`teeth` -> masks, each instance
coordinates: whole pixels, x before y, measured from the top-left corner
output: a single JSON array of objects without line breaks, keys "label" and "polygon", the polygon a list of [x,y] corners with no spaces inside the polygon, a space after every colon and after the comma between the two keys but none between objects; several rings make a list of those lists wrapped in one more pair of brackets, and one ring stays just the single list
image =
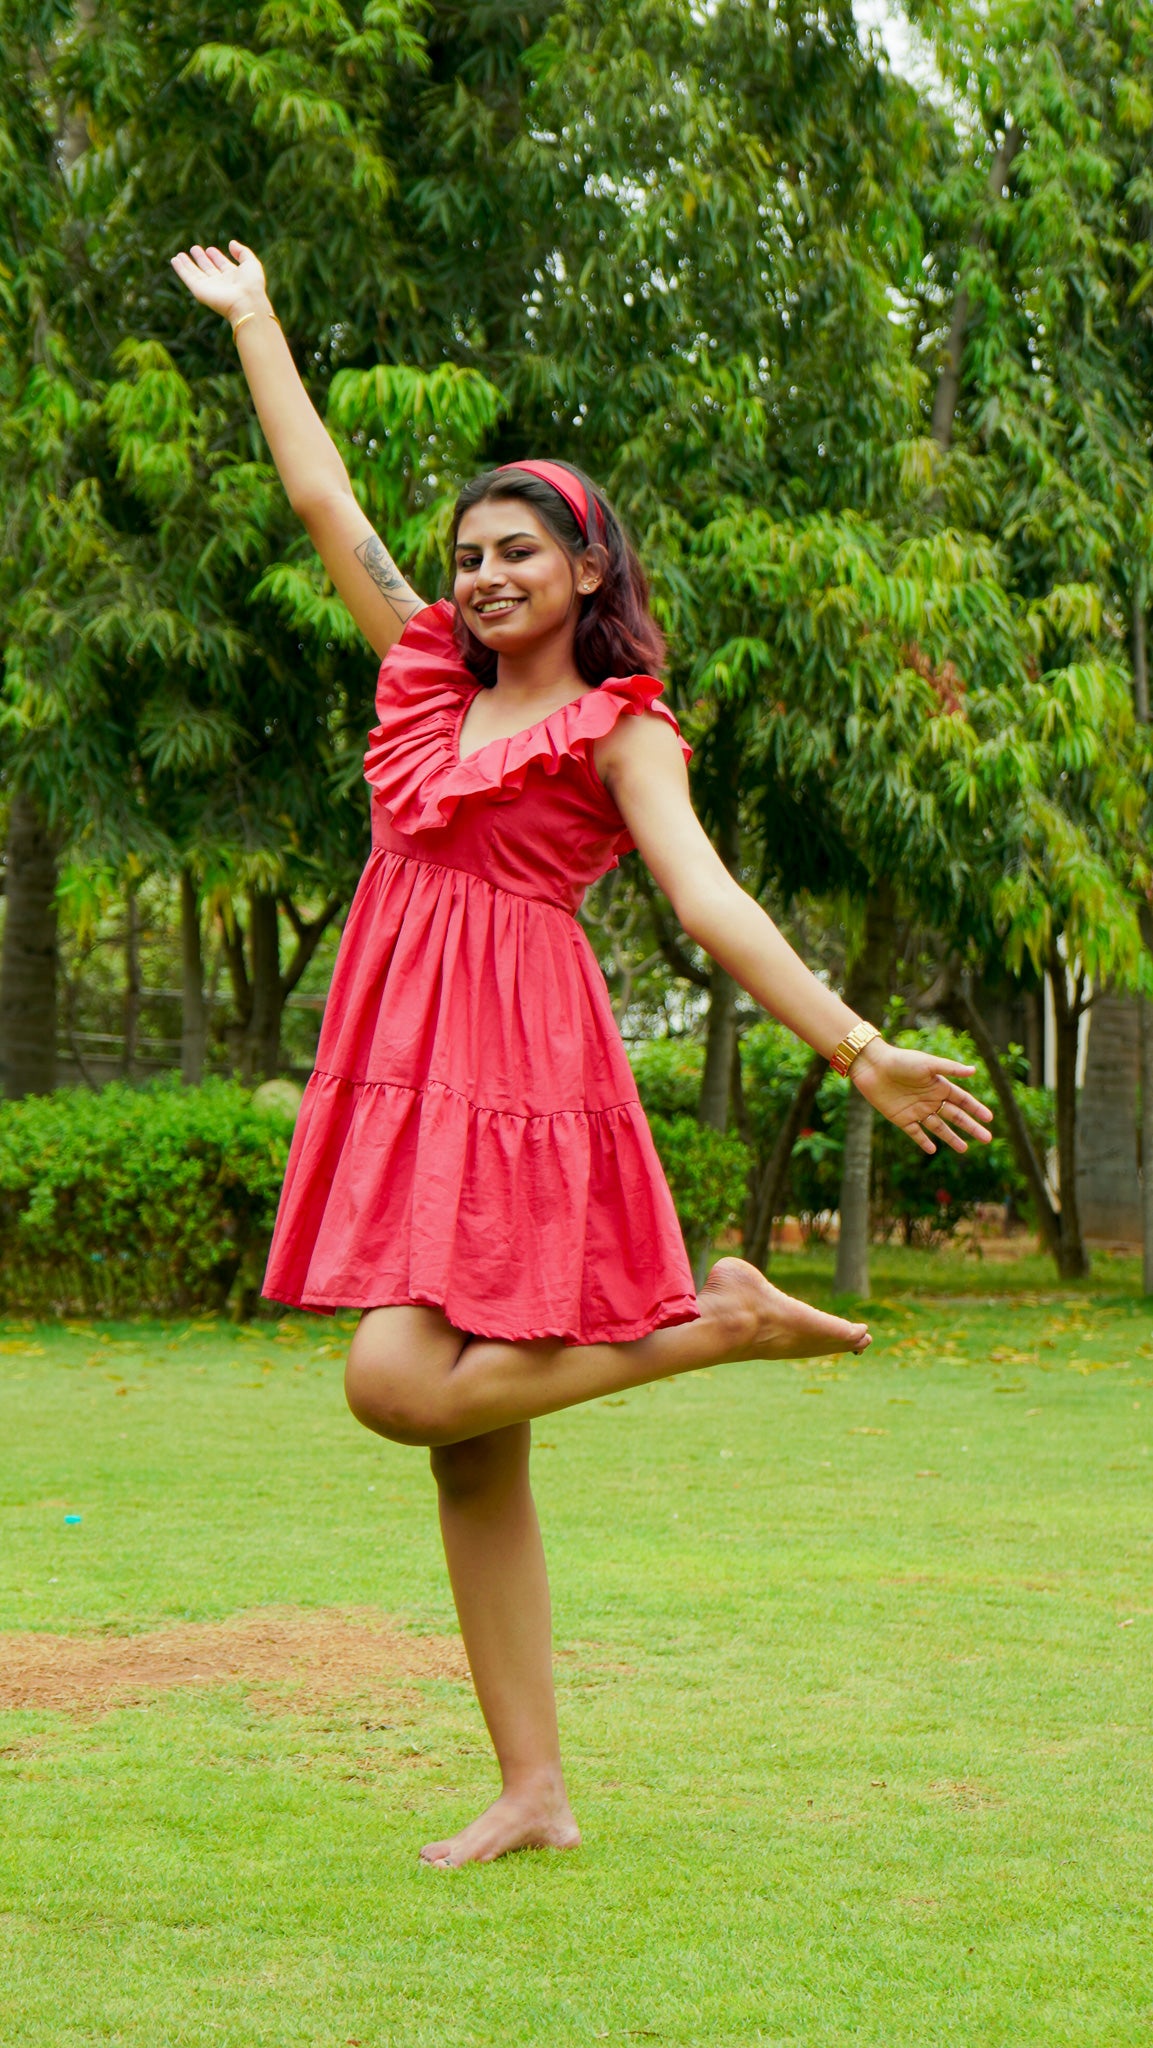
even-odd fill
[{"label": "teeth", "polygon": [[479,613],[486,616],[496,615],[513,609],[519,600],[508,600],[485,604],[478,604],[476,608]]}]

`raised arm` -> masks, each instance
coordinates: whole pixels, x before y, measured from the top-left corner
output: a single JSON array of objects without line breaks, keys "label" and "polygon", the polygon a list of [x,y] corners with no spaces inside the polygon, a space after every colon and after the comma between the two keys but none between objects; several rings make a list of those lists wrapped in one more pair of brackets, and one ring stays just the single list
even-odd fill
[{"label": "raised arm", "polygon": [[232,240],[231,259],[216,248],[195,246],[171,259],[176,274],[197,299],[230,320],[241,362],[268,446],[290,503],[307,529],[333,583],[370,645],[382,658],[424,601],[403,578],[357,501],[344,464],[304,388],[269,300],[263,268],[252,251]]},{"label": "raised arm", "polygon": [[[668,897],[684,929],[766,1009],[822,1055],[829,1056],[861,1019],[807,968],[763,910],[727,872],[693,812],[680,742],[667,722],[654,716],[624,718],[596,748],[596,765],[651,872]],[[851,1078],[868,1101],[929,1154],[935,1151],[934,1137],[961,1151],[968,1149],[961,1133],[988,1142],[991,1112],[952,1077],[972,1075],[972,1066],[889,1045],[877,1037],[852,1061]]]}]

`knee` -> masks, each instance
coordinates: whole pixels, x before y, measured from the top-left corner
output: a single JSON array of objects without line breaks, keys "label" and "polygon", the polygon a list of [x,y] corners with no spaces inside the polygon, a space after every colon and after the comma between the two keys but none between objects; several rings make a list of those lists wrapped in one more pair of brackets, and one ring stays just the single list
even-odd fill
[{"label": "knee", "polygon": [[431,1470],[441,1495],[451,1503],[464,1505],[487,1497],[516,1483],[527,1472],[530,1438],[529,1425],[516,1425],[454,1443],[435,1446],[430,1455]]},{"label": "knee", "polygon": [[421,1384],[419,1377],[394,1349],[359,1329],[351,1343],[345,1373],[345,1394],[350,1411],[363,1426],[392,1441],[406,1445],[426,1447],[437,1442],[443,1425],[432,1388]]}]

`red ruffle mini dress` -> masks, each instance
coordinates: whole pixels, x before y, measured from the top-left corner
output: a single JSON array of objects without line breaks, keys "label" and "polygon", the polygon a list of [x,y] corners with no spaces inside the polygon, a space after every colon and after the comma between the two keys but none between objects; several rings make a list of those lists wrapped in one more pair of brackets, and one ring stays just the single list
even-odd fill
[{"label": "red ruffle mini dress", "polygon": [[655,711],[675,726],[652,676],[612,679],[511,738],[494,740],[461,761],[458,734],[478,685],[455,646],[452,606],[442,601],[416,614],[382,664],[365,772],[372,789],[372,853],[348,913],[312,1074],[297,1123],[263,1291],[271,1300],[311,1308],[436,1305],[462,1333],[517,1340],[554,1336],[578,1343],[631,1339],[696,1316],[694,1289],[680,1229],[595,957],[575,915],[585,892],[633,843],[593,764],[593,745],[623,716]]}]

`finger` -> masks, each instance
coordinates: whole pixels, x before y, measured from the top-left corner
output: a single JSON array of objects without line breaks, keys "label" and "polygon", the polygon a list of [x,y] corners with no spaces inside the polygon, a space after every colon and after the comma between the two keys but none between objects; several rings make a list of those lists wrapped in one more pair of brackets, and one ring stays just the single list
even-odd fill
[{"label": "finger", "polygon": [[214,271],[214,267],[211,263],[204,248],[200,245],[193,244],[191,250],[191,256],[198,269],[211,276]]},{"label": "finger", "polygon": [[200,296],[199,289],[202,273],[186,252],[180,252],[170,260],[173,268],[181,282],[196,296]]},{"label": "finger", "polygon": [[954,1061],[933,1059],[933,1072],[943,1077],[950,1075],[972,1075],[977,1071],[974,1065]]},{"label": "finger", "polygon": [[234,267],[226,256],[215,245],[210,245],[206,252],[210,260],[218,270],[230,271]]},{"label": "finger", "polygon": [[229,244],[229,249],[232,254],[239,259],[252,259],[254,253],[248,246],[233,238]]},{"label": "finger", "polygon": [[936,1148],[932,1141],[926,1133],[916,1121],[902,1126],[906,1133],[921,1150],[930,1155],[935,1154]]},{"label": "finger", "polygon": [[966,1143],[939,1115],[933,1114],[925,1119],[926,1126],[954,1151],[964,1154],[968,1148]]},{"label": "finger", "polygon": [[951,1106],[962,1109],[970,1115],[985,1123],[992,1123],[994,1111],[966,1090],[959,1088],[956,1084],[942,1081],[944,1101]]},{"label": "finger", "polygon": [[991,1132],[983,1125],[979,1124],[960,1107],[950,1102],[944,1105],[937,1113],[957,1130],[963,1131],[969,1136],[987,1144],[991,1142]]}]

